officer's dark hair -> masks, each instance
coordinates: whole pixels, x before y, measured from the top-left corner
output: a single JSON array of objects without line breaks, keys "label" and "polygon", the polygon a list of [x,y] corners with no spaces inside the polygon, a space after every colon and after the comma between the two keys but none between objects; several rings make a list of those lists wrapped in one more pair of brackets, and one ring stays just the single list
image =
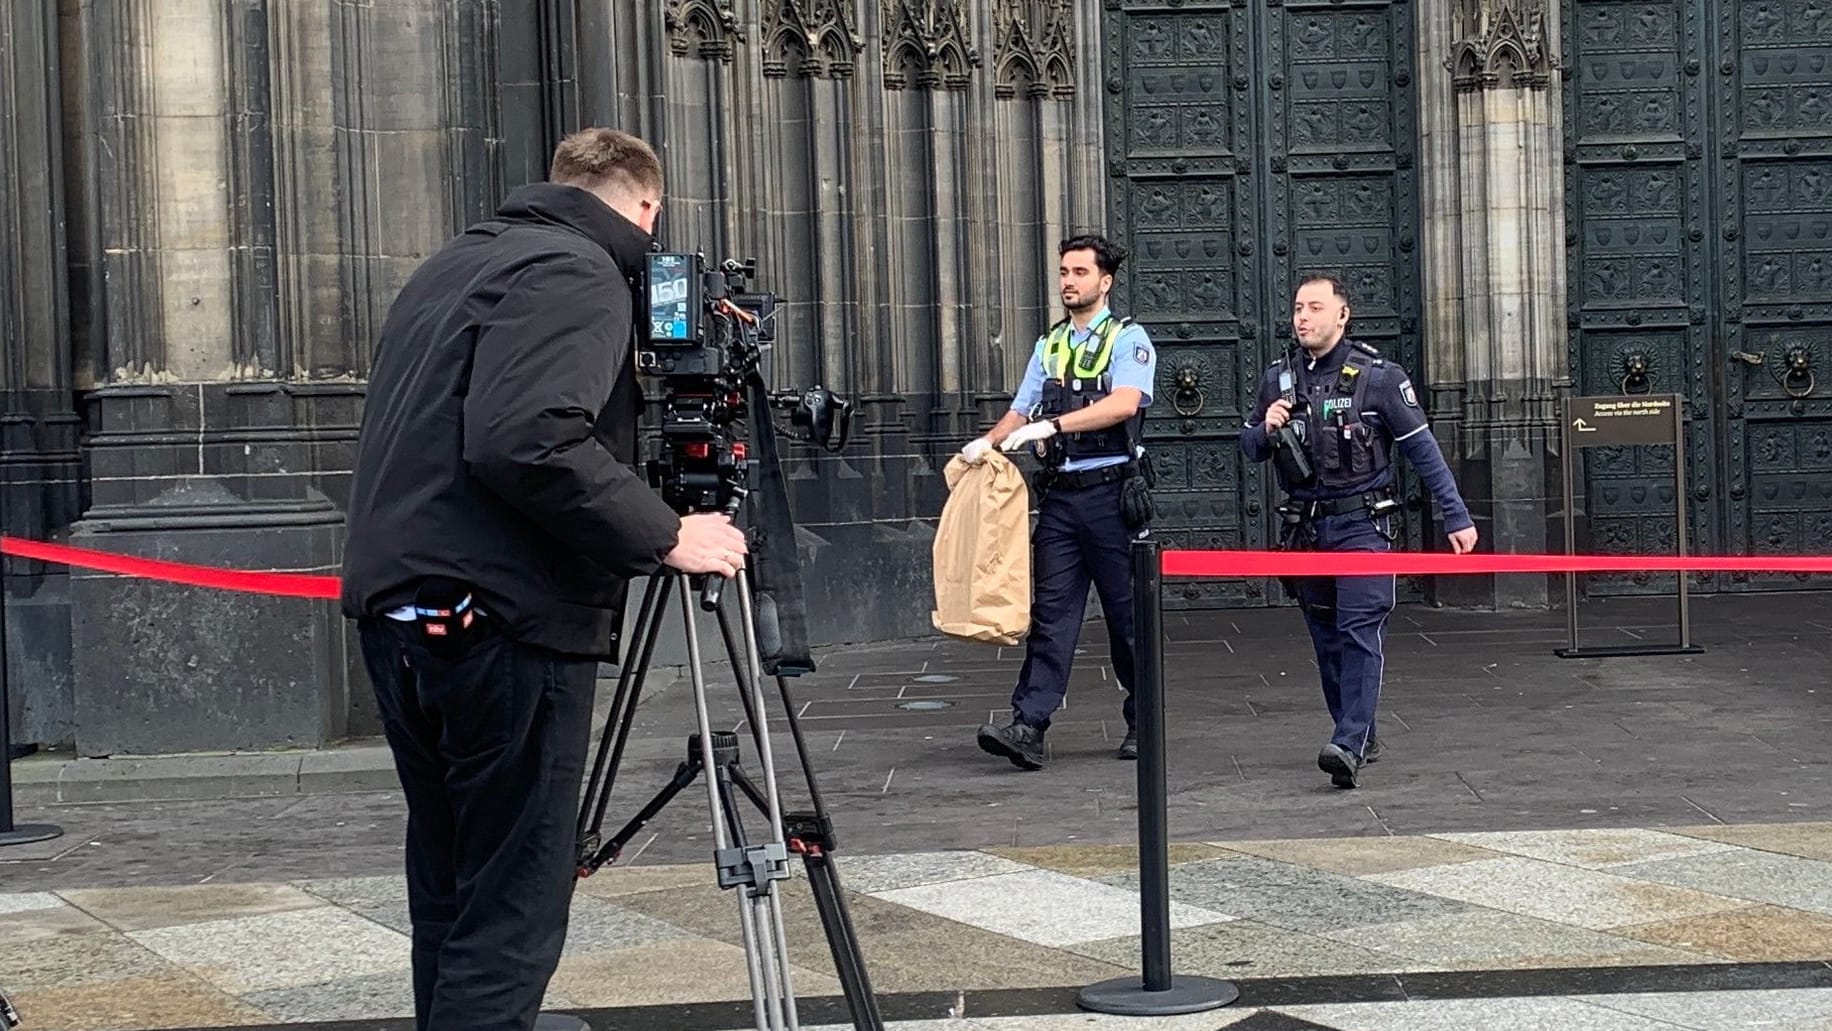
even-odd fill
[{"label": "officer's dark hair", "polygon": [[1345,284],[1340,278],[1329,274],[1317,273],[1303,275],[1297,284],[1297,290],[1308,284],[1320,282],[1328,284],[1334,294],[1344,305],[1352,307],[1350,296]]},{"label": "officer's dark hair", "polygon": [[1062,240],[1059,246],[1059,258],[1073,251],[1087,249],[1095,253],[1097,266],[1102,273],[1109,275],[1116,275],[1119,268],[1127,256],[1126,250],[1118,244],[1098,234],[1081,234]]}]

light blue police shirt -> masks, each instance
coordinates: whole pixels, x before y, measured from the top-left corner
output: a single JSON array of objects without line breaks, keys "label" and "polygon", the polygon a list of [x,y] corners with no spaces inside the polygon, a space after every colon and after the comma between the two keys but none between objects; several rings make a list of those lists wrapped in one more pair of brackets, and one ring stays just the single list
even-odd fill
[{"label": "light blue police shirt", "polygon": [[[1157,356],[1145,328],[1135,322],[1123,327],[1115,339],[1109,366],[1113,387],[1132,386],[1143,393],[1142,407],[1149,407],[1152,402]],[[1012,400],[1011,411],[1030,416],[1040,403],[1045,374],[1043,357],[1048,334],[1038,338],[1024,377]],[[1118,455],[1066,461],[1062,471],[1070,472],[1124,463],[1128,458]],[[1090,323],[1088,330],[1071,330],[1071,344],[1078,350],[1093,337],[1093,328],[1111,313],[1104,308]]]}]

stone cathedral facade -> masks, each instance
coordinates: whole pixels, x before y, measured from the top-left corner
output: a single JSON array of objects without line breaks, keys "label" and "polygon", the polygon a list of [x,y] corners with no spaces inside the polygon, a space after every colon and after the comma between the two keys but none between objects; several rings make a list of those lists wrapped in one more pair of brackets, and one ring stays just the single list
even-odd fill
[{"label": "stone cathedral facade", "polygon": [[[1235,449],[1259,369],[1289,346],[1287,304],[1298,274],[1338,272],[1354,293],[1354,332],[1411,370],[1489,547],[1556,551],[1562,539],[1558,402],[1568,394],[1680,393],[1688,405],[1686,510],[1694,549],[1719,553],[1820,551],[1832,536],[1832,8],[1830,0],[58,0],[17,0],[0,13],[0,227],[0,399],[5,532],[151,556],[245,568],[333,572],[369,350],[396,288],[426,255],[543,168],[557,136],[587,123],[623,126],[657,143],[669,171],[666,246],[758,261],[758,284],[784,299],[770,372],[775,387],[822,384],[858,399],[855,441],[840,456],[796,451],[790,473],[818,644],[927,633],[930,543],[947,457],[1004,409],[1035,336],[1054,319],[1055,241],[1074,230],[1104,228],[1132,250],[1114,304],[1145,323],[1160,346],[1160,378],[1147,432],[1159,469],[1160,535],[1169,546],[1264,548],[1272,538],[1272,484]],[[31,562],[6,565],[7,636],[18,740],[74,744],[80,754],[309,745],[375,730],[367,686],[333,605],[90,577]],[[1675,535],[1671,449],[1593,449],[1581,466],[1583,544],[1599,551],[1670,553]],[[1554,604],[1557,583],[1469,578],[1403,584],[1406,595],[1486,608]],[[1178,583],[1173,603],[1197,608],[1275,603],[1263,581]],[[1442,546],[1430,501],[1404,479],[1408,547]],[[1792,578],[1700,576],[1699,591],[1799,588]],[[1594,578],[1592,592],[1670,591],[1671,579]]]}]

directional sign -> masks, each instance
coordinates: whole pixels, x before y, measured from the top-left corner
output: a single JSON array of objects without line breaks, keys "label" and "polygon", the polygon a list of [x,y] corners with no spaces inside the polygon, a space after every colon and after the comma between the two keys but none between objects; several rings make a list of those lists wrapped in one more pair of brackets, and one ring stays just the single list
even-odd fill
[{"label": "directional sign", "polygon": [[1680,399],[1675,395],[1574,397],[1570,399],[1566,414],[1571,443],[1577,447],[1672,444],[1676,441]]}]

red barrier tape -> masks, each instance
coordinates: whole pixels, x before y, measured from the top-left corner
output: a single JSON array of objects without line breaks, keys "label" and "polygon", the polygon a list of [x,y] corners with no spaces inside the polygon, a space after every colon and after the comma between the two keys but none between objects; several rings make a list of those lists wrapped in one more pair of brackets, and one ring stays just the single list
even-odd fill
[{"label": "red barrier tape", "polygon": [[[1719,557],[1711,556],[1666,557],[1416,553],[1235,551],[1229,550],[1168,550],[1162,554],[1162,571],[1166,577],[1276,577],[1280,576],[1537,574],[1571,572],[1758,572],[1832,574],[1832,556]],[[335,576],[240,571],[143,558],[10,537],[0,537],[0,554],[163,582],[273,596],[324,599],[338,599],[341,583]]]},{"label": "red barrier tape", "polygon": [[239,571],[220,569],[161,560],[140,558],[10,537],[0,537],[0,553],[17,557],[124,575],[187,585],[274,596],[320,599],[339,598],[340,580],[333,576]]},{"label": "red barrier tape", "polygon": [[1712,572],[1832,573],[1832,556],[1721,557],[1717,556],[1631,556],[1413,553],[1236,551],[1228,550],[1166,550],[1161,557],[1164,576],[1181,577],[1325,576],[1348,575],[1466,575],[1499,573]]}]

